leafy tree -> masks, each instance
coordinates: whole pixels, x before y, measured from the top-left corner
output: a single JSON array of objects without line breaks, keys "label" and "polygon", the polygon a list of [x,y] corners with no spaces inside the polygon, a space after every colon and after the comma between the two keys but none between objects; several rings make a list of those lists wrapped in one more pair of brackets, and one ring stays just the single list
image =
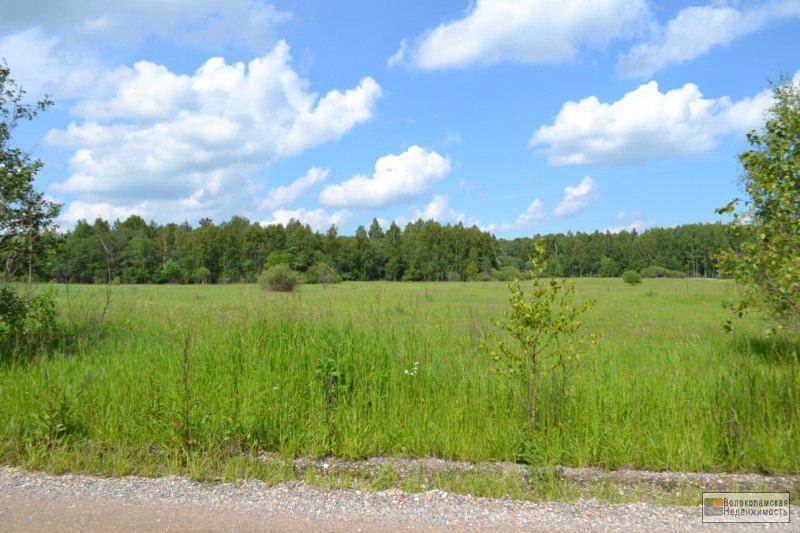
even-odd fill
[{"label": "leafy tree", "polygon": [[313,284],[320,283],[325,285],[335,283],[338,281],[337,271],[330,265],[324,261],[320,261],[311,267],[306,274],[306,283]]},{"label": "leafy tree", "polygon": [[583,333],[581,315],[595,305],[591,300],[579,304],[574,301],[575,287],[573,281],[551,279],[547,282],[542,282],[541,275],[545,266],[546,243],[538,239],[535,244],[536,256],[531,259],[533,267],[531,271],[532,286],[528,295],[519,280],[509,284],[509,308],[504,316],[493,319],[494,326],[510,336],[510,340],[501,339],[493,343],[490,338],[483,341],[483,346],[493,357],[501,370],[509,376],[524,381],[530,412],[530,421],[532,428],[536,425],[537,399],[541,378],[555,369],[577,361],[587,353],[588,349],[596,343],[599,335]]},{"label": "leafy tree", "polygon": [[[720,253],[720,267],[723,273],[735,279],[744,290],[744,299],[734,307],[740,316],[746,307],[752,304],[763,304],[776,321],[772,330],[785,327],[794,332],[800,331],[800,84],[785,78],[773,88],[773,102],[761,132],[752,131],[746,135],[752,148],[739,156],[743,170],[741,182],[746,197],[736,211],[737,200],[718,210],[719,213],[733,213],[732,225],[739,239],[737,248]],[[732,329],[729,321],[725,328]]]},{"label": "leafy tree", "polygon": [[34,179],[43,166],[41,161],[32,159],[25,151],[10,145],[12,132],[21,120],[31,120],[54,103],[47,97],[33,104],[26,104],[24,100],[25,92],[11,76],[10,70],[4,63],[0,63],[0,256],[4,261],[4,278],[13,273],[23,258],[27,264],[28,295],[30,293],[34,269],[34,260],[42,245],[51,242],[41,238],[44,233],[53,229],[53,221],[60,211],[60,205],[48,200],[34,188]]},{"label": "leafy tree", "polygon": [[619,266],[615,260],[605,256],[602,256],[600,260],[599,265],[598,274],[602,277],[616,277],[619,272]]},{"label": "leafy tree", "polygon": [[376,218],[374,218],[369,228],[368,235],[370,239],[381,239],[385,236],[382,228],[380,224]]},{"label": "leafy tree", "polygon": [[396,223],[393,221],[385,235],[385,250],[387,261],[385,266],[384,275],[385,279],[395,281],[402,278],[404,267],[403,268],[402,245],[402,232]]},{"label": "leafy tree", "polygon": [[478,254],[476,248],[470,248],[468,253],[467,262],[464,268],[464,274],[465,278],[469,281],[476,281],[478,278],[479,269],[478,271]]}]

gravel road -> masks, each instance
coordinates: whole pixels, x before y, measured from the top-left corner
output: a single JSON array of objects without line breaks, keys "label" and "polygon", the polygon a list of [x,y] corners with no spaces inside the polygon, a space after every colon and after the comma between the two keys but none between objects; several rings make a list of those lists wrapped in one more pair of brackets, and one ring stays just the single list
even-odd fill
[{"label": "gravel road", "polygon": [[[78,475],[55,476],[0,466],[0,530],[26,531],[201,530],[320,530],[324,531],[482,529],[644,531],[655,530],[681,530],[703,528],[699,507],[662,506],[644,503],[610,505],[596,501],[536,503],[502,499],[478,498],[435,491],[412,494],[393,489],[380,492],[362,492],[351,490],[326,490],[295,482],[272,486],[257,481],[217,484],[206,484],[175,477],[154,478],[102,478]],[[793,508],[792,525],[782,525],[780,529],[789,530],[800,520]]]}]

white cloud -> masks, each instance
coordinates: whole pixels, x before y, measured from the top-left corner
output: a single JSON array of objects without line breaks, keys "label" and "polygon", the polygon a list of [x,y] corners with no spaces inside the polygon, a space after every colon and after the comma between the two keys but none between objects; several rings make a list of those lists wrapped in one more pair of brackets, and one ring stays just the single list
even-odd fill
[{"label": "white cloud", "polygon": [[137,49],[137,43],[187,43],[203,49],[216,51],[244,47],[261,53],[275,43],[275,26],[290,17],[290,13],[278,11],[272,5],[259,0],[139,0],[133,2],[89,0],[41,0],[34,2],[5,2],[0,10],[0,58],[5,58],[16,80],[35,98],[50,93],[58,102],[98,94],[109,76],[114,77],[116,69],[104,61],[121,51],[131,53]]},{"label": "white cloud", "polygon": [[406,55],[408,52],[408,39],[402,39],[399,49],[387,60],[387,67],[394,67],[403,63],[406,59]]},{"label": "white cloud", "polygon": [[408,61],[420,68],[428,70],[465,67],[473,65],[488,65],[507,61],[526,63],[549,63],[573,59],[583,47],[601,47],[615,39],[638,34],[650,16],[646,0],[477,0],[463,18],[444,23],[426,32],[411,47],[404,41],[396,54],[389,59],[389,66]]},{"label": "white cloud", "polygon": [[628,212],[623,211],[618,213],[615,218],[618,220],[627,220],[638,219],[642,217],[641,211],[637,210],[632,211]]},{"label": "white cloud", "polygon": [[299,198],[301,194],[315,185],[324,181],[329,174],[329,170],[316,167],[312,167],[307,171],[306,175],[295,180],[289,185],[271,188],[267,193],[267,197],[261,202],[261,208],[267,210],[273,210],[278,208],[287,206]]},{"label": "white cloud", "polygon": [[245,63],[228,64],[221,58],[208,59],[192,76],[176,74],[161,66],[141,61],[119,78],[114,96],[104,99],[88,99],[78,104],[73,110],[83,121],[49,133],[47,143],[76,149],[70,163],[72,173],[66,181],[53,187],[57,191],[75,194],[84,202],[109,203],[122,208],[144,200],[167,207],[179,201],[188,209],[205,209],[204,215],[223,214],[258,207],[257,175],[270,163],[340,137],[355,126],[370,119],[382,89],[368,76],[354,88],[344,91],[334,90],[321,97],[308,91],[308,83],[291,68],[289,46],[283,40],[264,56]]},{"label": "white cloud", "polygon": [[512,222],[492,223],[482,229],[493,232],[513,232],[533,228],[539,223],[547,219],[546,211],[543,204],[539,198],[535,198],[529,205],[524,212],[519,215],[516,220]]},{"label": "white cloud", "polygon": [[32,98],[40,98],[46,93],[68,98],[80,93],[96,81],[100,67],[93,55],[66,45],[61,38],[47,36],[36,28],[0,36],[0,58],[7,62],[13,77],[26,91]]},{"label": "white cloud", "polygon": [[37,27],[49,34],[61,35],[70,41],[97,42],[105,46],[129,43],[154,37],[204,46],[216,46],[233,41],[243,43],[257,50],[272,45],[275,26],[290,17],[291,13],[279,11],[270,4],[260,0],[139,0],[133,1],[111,0],[37,0],[36,2],[12,1],[4,3],[0,20],[0,33],[9,33]]},{"label": "white cloud", "polygon": [[458,212],[449,205],[446,195],[436,195],[425,207],[423,210],[416,210],[414,214],[413,220],[433,220],[443,224],[454,224],[461,223],[466,226],[479,225],[480,221],[468,218],[464,213]]},{"label": "white cloud", "polygon": [[575,215],[583,211],[595,196],[595,181],[589,176],[585,176],[581,182],[576,186],[567,186],[564,191],[564,196],[560,202],[554,210],[554,214],[559,217]]},{"label": "white cloud", "polygon": [[648,77],[667,66],[680,63],[697,58],[717,46],[724,46],[745,35],[755,31],[776,19],[800,16],[800,0],[773,0],[762,2],[753,2],[745,9],[740,10],[723,4],[689,7],[681,10],[652,40],[635,46],[620,59],[619,69],[622,73],[629,76]]},{"label": "white cloud", "polygon": [[326,186],[321,193],[319,199],[322,204],[337,207],[381,207],[400,203],[417,198],[429,190],[433,183],[445,177],[451,170],[450,160],[434,151],[429,151],[415,145],[400,154],[392,154],[380,157],[376,162],[372,177],[358,175],[341,183]]},{"label": "white cloud", "polygon": [[688,83],[681,88],[661,93],[656,82],[649,82],[626,94],[616,102],[604,103],[592,96],[576,102],[571,101],[564,104],[552,125],[541,126],[531,138],[530,145],[543,148],[550,163],[555,165],[586,164],[622,165],[640,163],[649,159],[698,155],[715,148],[723,136],[742,133],[760,126],[764,113],[771,103],[771,90],[765,90],[753,97],[733,102],[727,97],[714,99],[704,98],[697,85]]},{"label": "white cloud", "polygon": [[622,223],[613,227],[609,227],[604,230],[613,233],[619,233],[623,231],[631,232],[632,230],[641,231],[650,227],[656,222],[651,219],[646,220],[641,211],[637,210],[626,212],[619,212],[614,218]]},{"label": "white cloud", "polygon": [[330,213],[321,208],[313,210],[308,210],[304,208],[300,208],[295,210],[277,210],[273,212],[270,220],[262,222],[262,225],[278,224],[285,225],[292,220],[297,220],[304,224],[308,224],[314,231],[322,231],[326,230],[332,225],[342,226],[352,218],[352,214],[346,210],[340,210]]},{"label": "white cloud", "polygon": [[135,206],[125,207],[116,206],[108,203],[97,203],[76,201],[69,204],[66,210],[61,214],[59,218],[61,222],[71,225],[75,224],[78,220],[82,219],[92,222],[98,218],[102,218],[106,220],[125,219],[134,214],[144,215],[147,210],[146,206],[139,205]]},{"label": "white cloud", "polygon": [[618,226],[606,228],[605,232],[609,232],[613,234],[620,233],[624,231],[631,232],[635,230],[639,232],[646,228],[646,223],[642,220],[635,220],[626,224],[618,225]]}]

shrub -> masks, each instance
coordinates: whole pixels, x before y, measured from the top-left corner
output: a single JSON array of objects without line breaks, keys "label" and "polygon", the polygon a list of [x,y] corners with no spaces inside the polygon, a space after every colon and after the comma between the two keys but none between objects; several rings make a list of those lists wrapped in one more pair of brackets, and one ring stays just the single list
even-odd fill
[{"label": "shrub", "polygon": [[205,267],[200,267],[195,270],[194,275],[194,281],[197,283],[206,283],[210,282],[210,277],[211,273],[209,269]]},{"label": "shrub", "polygon": [[638,272],[628,270],[622,274],[622,278],[625,283],[629,285],[636,285],[642,283],[642,279]]},{"label": "shrub", "polygon": [[513,281],[521,278],[521,273],[516,267],[512,266],[503,266],[500,270],[496,269],[492,269],[491,276],[495,279],[499,281]]},{"label": "shrub", "polygon": [[475,277],[475,281],[483,282],[494,281],[495,279],[490,274],[483,272],[479,272]]},{"label": "shrub", "polygon": [[334,267],[324,262],[321,261],[310,267],[305,277],[306,283],[313,284],[321,283],[322,284],[329,284],[338,282],[340,279]]},{"label": "shrub", "polygon": [[0,290],[0,360],[4,361],[32,356],[52,342],[57,328],[55,302],[49,294],[31,295],[19,295],[11,287],[3,286]]},{"label": "shrub", "polygon": [[260,276],[258,281],[262,290],[267,290],[279,292],[292,292],[301,282],[300,274],[294,271],[286,264],[277,264],[264,271]]},{"label": "shrub", "polygon": [[665,268],[657,265],[653,265],[645,268],[641,270],[641,276],[645,278],[681,278],[686,277],[684,273],[679,271]]}]

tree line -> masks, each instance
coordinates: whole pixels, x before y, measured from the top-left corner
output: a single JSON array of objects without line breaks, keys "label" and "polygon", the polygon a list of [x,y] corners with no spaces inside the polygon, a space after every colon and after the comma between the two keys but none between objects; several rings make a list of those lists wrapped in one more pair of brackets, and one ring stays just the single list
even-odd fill
[{"label": "tree line", "polygon": [[[204,218],[194,227],[187,223],[155,224],[134,215],[122,221],[78,221],[73,230],[62,234],[51,232],[48,237],[50,243],[36,259],[34,274],[40,280],[79,283],[230,283],[255,281],[262,271],[276,264],[287,264],[297,272],[308,272],[321,264],[333,269],[341,280],[448,281],[512,279],[528,269],[535,252],[535,237],[500,239],[474,226],[444,225],[432,220],[411,222],[402,229],[393,222],[386,230],[374,219],[368,229],[360,225],[353,236],[341,236],[334,225],[322,234],[296,220],[284,225],[263,225],[238,216],[217,224]],[[679,275],[713,277],[717,275],[715,256],[732,245],[730,227],[719,224],[693,224],[667,228],[653,228],[640,233],[635,231],[552,234],[541,236],[546,243],[548,268],[545,275],[570,277],[589,276],[615,277],[627,270],[641,271],[651,267],[660,267],[660,271]],[[28,274],[21,270],[8,274],[19,277]]]}]

